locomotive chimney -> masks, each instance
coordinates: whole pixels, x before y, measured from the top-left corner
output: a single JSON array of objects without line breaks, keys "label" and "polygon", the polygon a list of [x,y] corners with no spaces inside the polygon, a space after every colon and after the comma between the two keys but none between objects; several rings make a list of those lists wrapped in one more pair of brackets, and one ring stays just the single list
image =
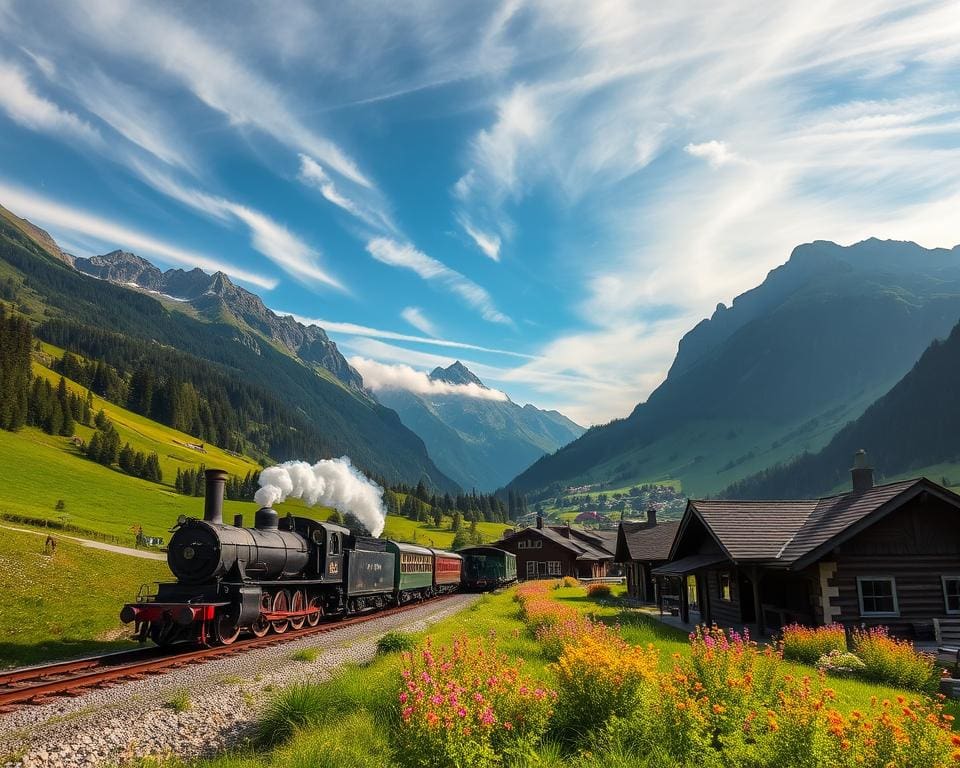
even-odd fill
[{"label": "locomotive chimney", "polygon": [[223,524],[222,514],[225,485],[228,475],[226,471],[215,469],[206,469],[205,474],[205,483],[204,521]]},{"label": "locomotive chimney", "polygon": [[855,453],[854,460],[854,465],[851,470],[852,488],[853,492],[861,492],[873,488],[874,482],[873,468],[869,466],[866,452],[862,448]]},{"label": "locomotive chimney", "polygon": [[259,530],[277,530],[279,517],[277,512],[270,507],[263,507],[255,512],[255,520],[254,527]]}]

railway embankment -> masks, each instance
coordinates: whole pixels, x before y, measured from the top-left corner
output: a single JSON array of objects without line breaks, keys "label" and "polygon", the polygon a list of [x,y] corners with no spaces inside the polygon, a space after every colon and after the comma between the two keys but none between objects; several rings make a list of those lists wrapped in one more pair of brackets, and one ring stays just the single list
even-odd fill
[{"label": "railway embankment", "polygon": [[467,607],[478,599],[476,595],[458,594],[451,597],[304,638],[158,674],[42,704],[24,707],[0,716],[0,764],[5,768],[92,768],[103,765],[113,765],[148,756],[198,757],[213,754],[245,740],[273,691],[304,680],[325,680],[347,665],[366,662],[375,656],[378,637],[389,631],[419,632]]}]

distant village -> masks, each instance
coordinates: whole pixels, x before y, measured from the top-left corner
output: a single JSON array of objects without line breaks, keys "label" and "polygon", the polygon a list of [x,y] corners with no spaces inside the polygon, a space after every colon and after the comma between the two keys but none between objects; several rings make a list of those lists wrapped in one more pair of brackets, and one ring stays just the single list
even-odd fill
[{"label": "distant village", "polygon": [[647,510],[655,509],[661,519],[679,519],[683,513],[686,499],[682,492],[671,485],[650,483],[611,491],[596,490],[601,486],[596,484],[565,487],[562,494],[551,500],[541,500],[534,504],[530,512],[518,521],[521,526],[533,524],[538,515],[553,524],[573,523],[583,527],[604,530],[615,530],[621,520],[645,519]]}]

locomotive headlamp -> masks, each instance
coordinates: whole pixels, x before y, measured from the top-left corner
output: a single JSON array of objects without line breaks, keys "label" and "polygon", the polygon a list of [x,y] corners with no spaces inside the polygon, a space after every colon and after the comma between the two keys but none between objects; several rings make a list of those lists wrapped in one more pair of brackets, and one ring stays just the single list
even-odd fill
[{"label": "locomotive headlamp", "polygon": [[195,549],[191,546],[187,546],[182,550],[182,555],[184,559],[188,560],[192,559],[195,555]]}]

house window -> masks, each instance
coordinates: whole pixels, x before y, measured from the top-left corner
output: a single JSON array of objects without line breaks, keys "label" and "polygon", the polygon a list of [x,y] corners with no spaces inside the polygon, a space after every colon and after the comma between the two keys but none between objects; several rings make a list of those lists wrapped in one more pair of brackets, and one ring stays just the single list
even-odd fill
[{"label": "house window", "polygon": [[561,565],[560,561],[548,561],[547,566],[547,571],[548,575],[555,576],[561,575]]},{"label": "house window", "polygon": [[542,540],[520,540],[517,545],[519,549],[537,549],[542,548]]},{"label": "house window", "polygon": [[942,576],[942,580],[946,612],[949,614],[955,614],[960,613],[960,576]]},{"label": "house window", "polygon": [[720,599],[728,602],[732,601],[732,597],[731,574],[728,572],[721,572],[719,575],[719,591]]},{"label": "house window", "polygon": [[857,582],[861,616],[894,616],[899,615],[899,611],[896,592],[896,585],[894,577],[858,577]]},{"label": "house window", "polygon": [[536,578],[537,574],[537,563],[534,561],[528,561],[526,565],[526,572],[527,578]]}]

